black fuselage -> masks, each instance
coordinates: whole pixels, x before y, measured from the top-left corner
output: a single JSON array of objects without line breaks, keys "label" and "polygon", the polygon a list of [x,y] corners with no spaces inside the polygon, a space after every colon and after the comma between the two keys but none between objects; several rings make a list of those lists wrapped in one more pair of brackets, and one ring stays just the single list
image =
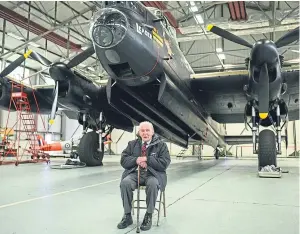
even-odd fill
[{"label": "black fuselage", "polygon": [[[164,17],[158,17],[143,6],[137,2],[109,2],[107,6],[94,15],[90,30],[90,35],[93,40],[96,54],[111,80],[107,87],[108,98],[111,105],[133,120],[138,122],[150,117],[154,125],[163,132],[170,131],[167,138],[174,134],[185,142],[182,146],[187,144],[187,139],[191,136],[197,139],[202,140],[215,147],[224,143],[206,122],[207,114],[199,103],[195,101],[190,88],[190,75],[194,73],[180,49],[176,40],[176,35],[172,35],[172,29],[167,22]],[[114,84],[124,91],[113,92]],[[126,99],[126,95],[131,96]],[[161,116],[165,117],[164,121]]]}]

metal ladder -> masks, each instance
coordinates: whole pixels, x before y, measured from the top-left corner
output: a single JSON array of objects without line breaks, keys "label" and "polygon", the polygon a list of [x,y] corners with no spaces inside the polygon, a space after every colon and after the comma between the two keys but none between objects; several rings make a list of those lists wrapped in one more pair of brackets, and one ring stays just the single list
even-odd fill
[{"label": "metal ladder", "polygon": [[182,149],[176,157],[176,159],[181,158],[179,157],[184,158],[184,156],[183,156],[188,149],[184,148],[185,149]]}]

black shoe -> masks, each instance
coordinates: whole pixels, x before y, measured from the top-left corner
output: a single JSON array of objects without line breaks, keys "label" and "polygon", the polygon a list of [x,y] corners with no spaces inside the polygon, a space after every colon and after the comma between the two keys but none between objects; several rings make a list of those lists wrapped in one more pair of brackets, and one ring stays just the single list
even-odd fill
[{"label": "black shoe", "polygon": [[141,230],[146,231],[150,229],[152,225],[152,214],[147,212],[145,213],[147,214],[145,214],[143,222],[140,228]]},{"label": "black shoe", "polygon": [[130,214],[125,214],[122,219],[120,223],[117,225],[118,229],[123,229],[127,227],[132,224],[133,224],[133,222],[131,214],[129,213]]}]

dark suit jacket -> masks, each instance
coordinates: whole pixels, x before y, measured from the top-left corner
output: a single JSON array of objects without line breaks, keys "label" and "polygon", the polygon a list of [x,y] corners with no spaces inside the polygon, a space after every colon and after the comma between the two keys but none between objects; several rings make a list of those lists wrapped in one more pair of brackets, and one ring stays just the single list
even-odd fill
[{"label": "dark suit jacket", "polygon": [[[150,143],[147,149],[147,170],[159,181],[161,191],[164,191],[167,183],[167,178],[166,171],[171,161],[169,152],[166,143],[161,140],[156,134],[154,134]],[[120,162],[122,166],[125,170],[122,175],[122,180],[128,175],[135,172],[138,166],[136,163],[137,158],[141,155],[142,140],[139,137],[138,139],[130,141],[128,145],[121,155],[121,162]]]}]

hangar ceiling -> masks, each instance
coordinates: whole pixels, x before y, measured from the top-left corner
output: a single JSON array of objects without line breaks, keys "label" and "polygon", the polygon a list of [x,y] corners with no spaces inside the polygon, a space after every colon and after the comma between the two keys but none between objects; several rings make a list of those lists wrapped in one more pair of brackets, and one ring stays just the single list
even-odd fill
[{"label": "hangar ceiling", "polygon": [[[251,1],[246,2],[206,1],[189,2],[185,1],[166,1],[162,2],[141,2],[147,7],[156,7],[162,10],[172,26],[176,27],[177,39],[180,47],[195,73],[207,73],[228,70],[245,70],[245,60],[249,54],[249,49],[223,39],[205,30],[208,24],[213,24],[229,31],[252,43],[262,38],[266,38],[274,41],[289,31],[299,26],[299,1],[285,1],[261,2]],[[1,59],[8,63],[16,59],[27,47],[40,53],[51,61],[67,61],[86,48],[92,42],[89,38],[89,21],[95,11],[101,7],[100,2],[92,1],[88,2],[82,1],[34,1],[30,2],[24,1],[7,1],[0,4],[1,55]],[[106,82],[107,76],[94,55],[75,68],[97,83],[102,84]],[[285,57],[285,69],[299,68],[299,40],[293,44],[280,49],[281,54]],[[32,74],[39,73],[47,78],[47,68],[33,60],[27,59],[25,63],[26,67],[32,69]]]}]

